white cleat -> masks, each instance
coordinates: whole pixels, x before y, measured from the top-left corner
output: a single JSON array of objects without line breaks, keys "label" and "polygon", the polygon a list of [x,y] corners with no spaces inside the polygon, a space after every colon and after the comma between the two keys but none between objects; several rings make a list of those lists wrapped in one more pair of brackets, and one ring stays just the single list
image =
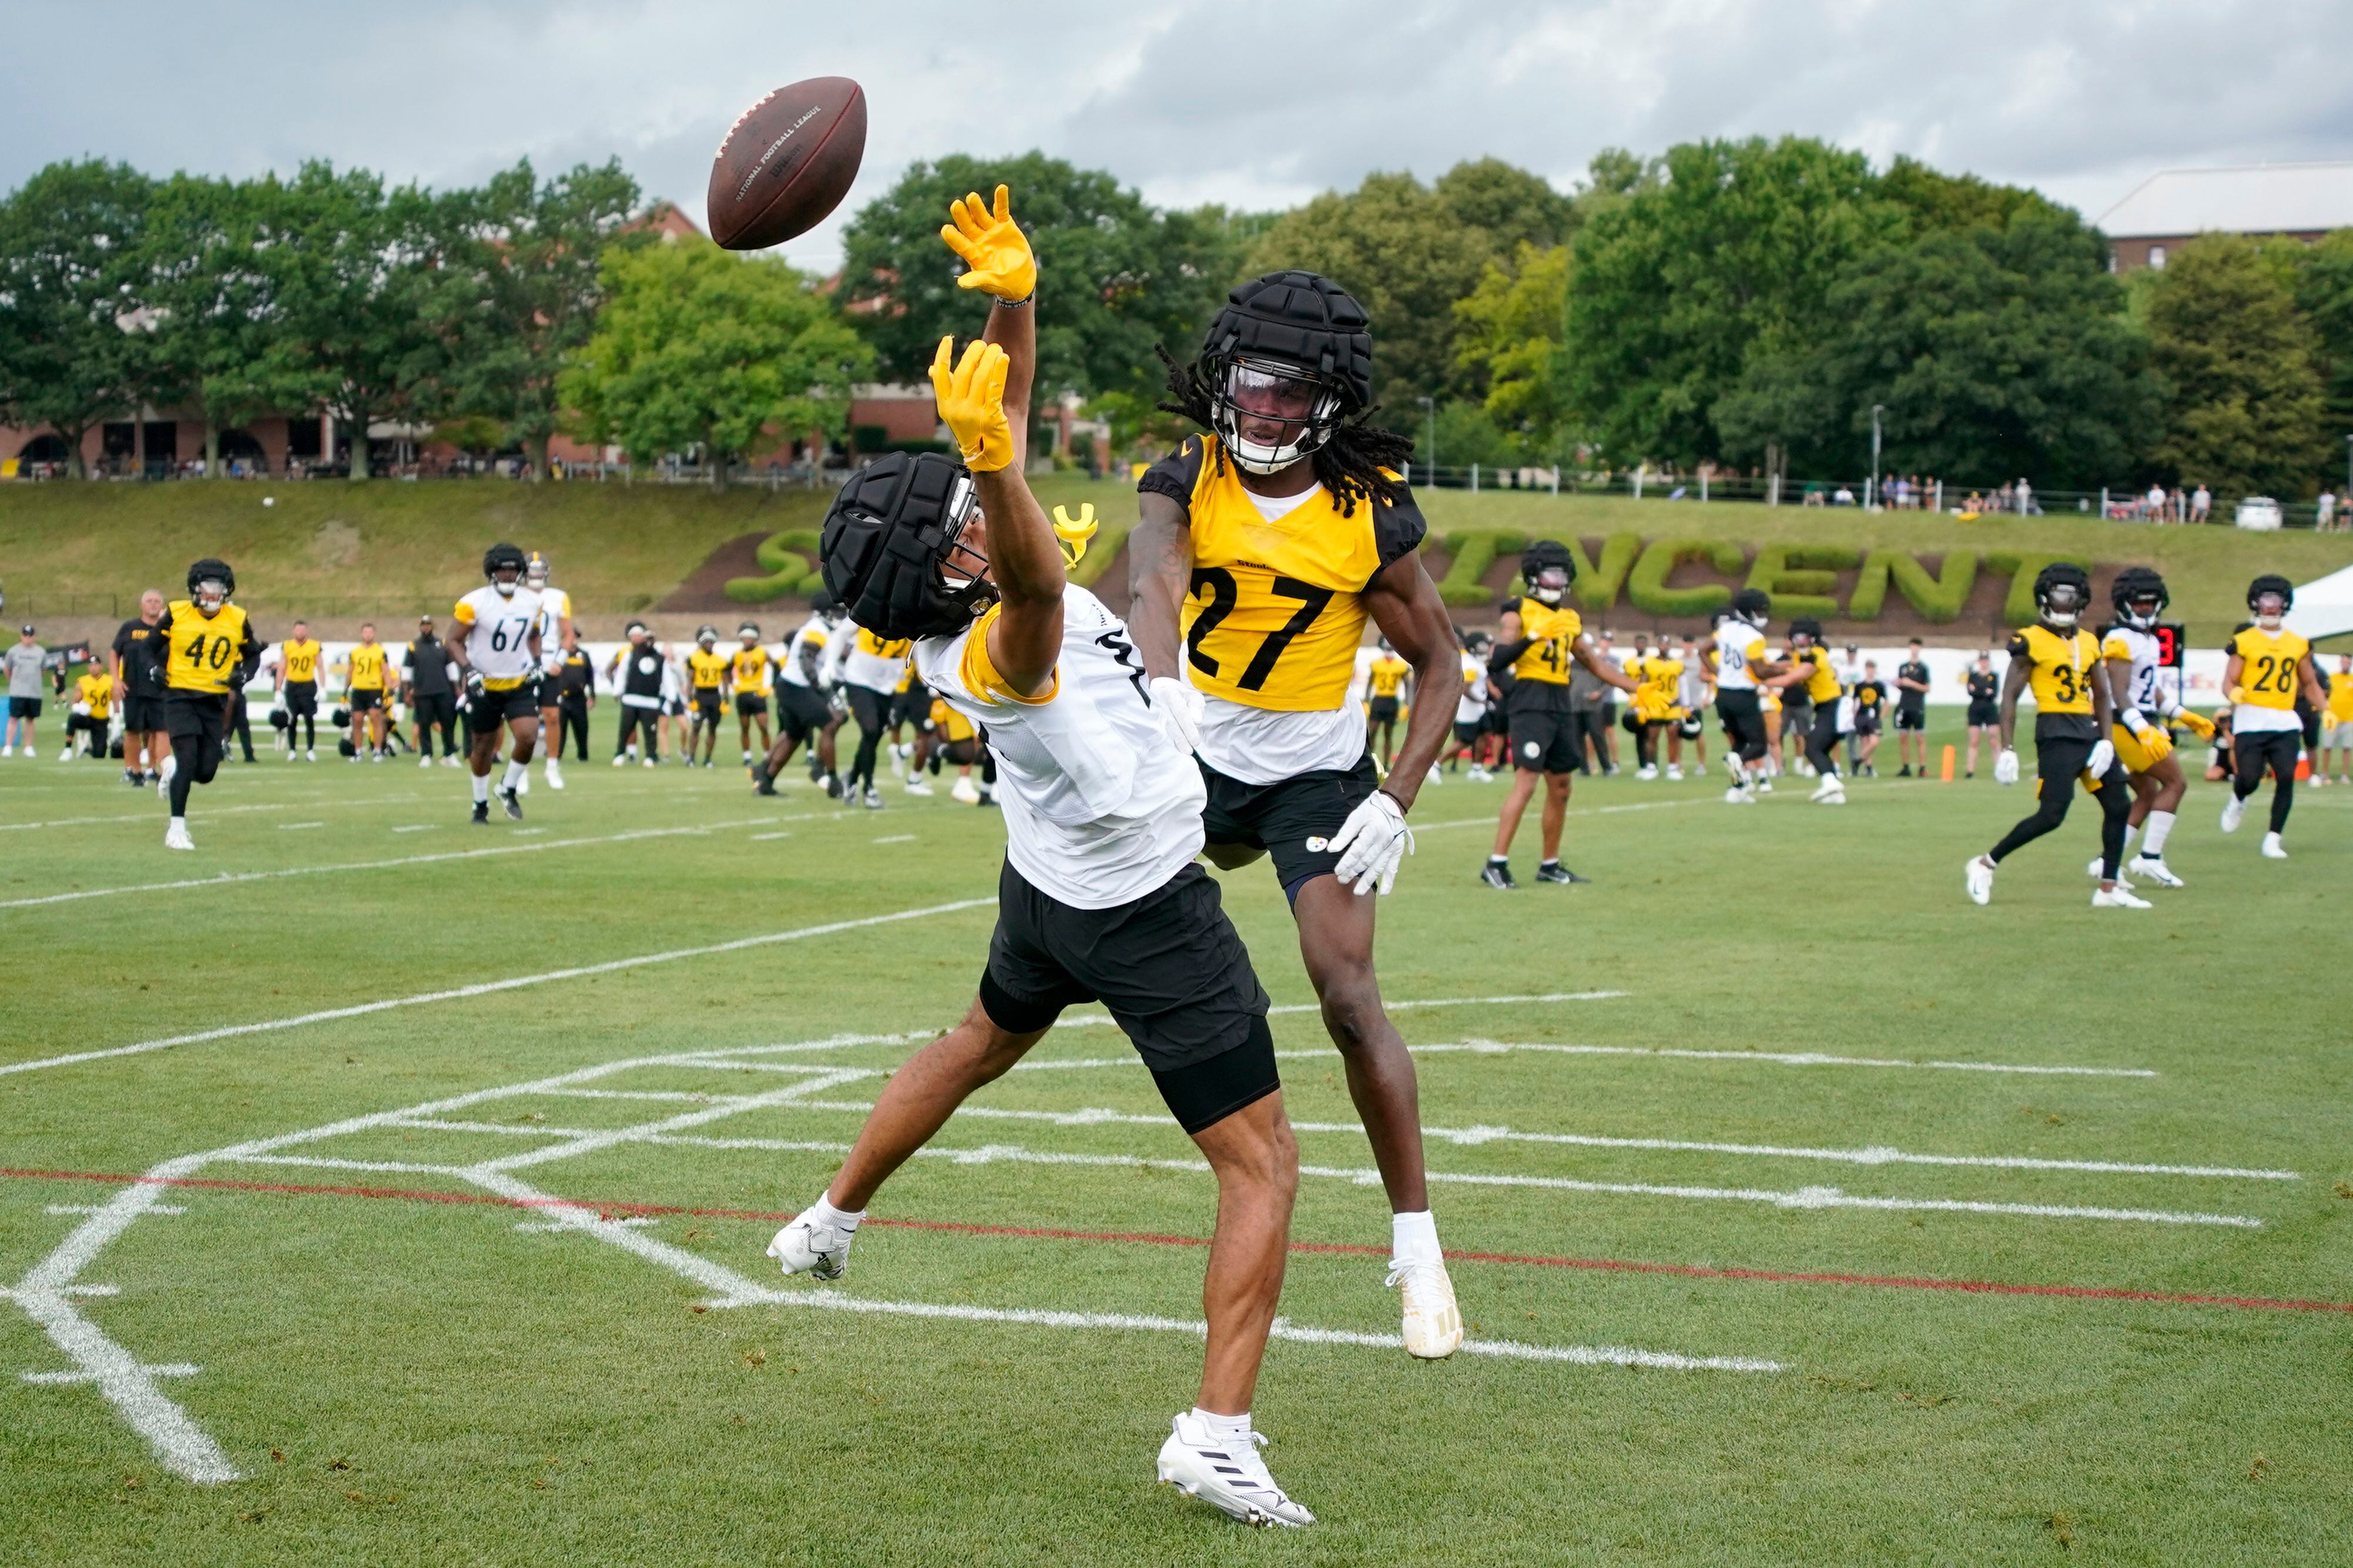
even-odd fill
[{"label": "white cleat", "polygon": [[1754,786],[1757,792],[1760,794],[1770,795],[1773,791],[1773,783],[1770,776],[1757,782]]},{"label": "white cleat", "polygon": [[166,849],[193,851],[195,847],[185,823],[174,820],[168,825],[165,841]]},{"label": "white cleat", "polygon": [[[2087,865],[2087,875],[2094,879],[2103,879],[2105,872],[2105,861],[2096,856]],[[2127,863],[2120,862],[2119,873],[2116,879],[2116,884],[2129,891],[2133,885],[2123,876],[2123,866]],[[2134,868],[2137,872],[2141,868],[2135,865]]]},{"label": "white cleat", "polygon": [[629,759],[625,755],[615,755],[611,764],[617,768],[626,766]]},{"label": "white cleat", "polygon": [[554,758],[549,757],[544,767],[545,782],[551,790],[561,791],[565,787],[561,768]]},{"label": "white cleat", "polygon": [[2153,907],[2147,900],[2140,899],[2129,889],[2120,882],[2112,889],[2095,890],[2091,899],[2091,907],[2095,909],[2115,908],[2147,910]]},{"label": "white cleat", "polygon": [[1753,805],[1757,803],[1755,795],[1746,787],[1737,785],[1727,788],[1724,798],[1726,805]]},{"label": "white cleat", "polygon": [[1470,782],[1482,784],[1491,782],[1493,775],[1485,767],[1474,763],[1467,770],[1467,777]]},{"label": "white cleat", "polygon": [[313,763],[317,762],[317,755],[314,748],[306,748],[304,755],[307,762]]},{"label": "white cleat", "polygon": [[1655,764],[1648,764],[1638,768],[1634,776],[1639,781],[1648,782],[1656,780],[1659,775]]},{"label": "white cleat", "polygon": [[2177,889],[2186,886],[2185,880],[2173,872],[2160,857],[2151,857],[2145,854],[2135,858],[2126,863],[2134,876],[2147,880],[2157,886]]},{"label": "white cleat", "polygon": [[786,1276],[807,1272],[815,1280],[830,1281],[842,1278],[855,1233],[813,1219],[805,1212],[776,1233],[766,1249],[766,1255],[778,1261]]},{"label": "white cleat", "polygon": [[979,792],[969,779],[960,777],[950,791],[951,798],[964,805],[977,805],[980,799]]},{"label": "white cleat", "polygon": [[1441,1261],[1394,1261],[1384,1284],[1402,1290],[1402,1340],[1407,1352],[1417,1358],[1436,1360],[1449,1357],[1460,1347],[1465,1331],[1450,1278]]},{"label": "white cleat", "polygon": [[1164,1442],[1157,1459],[1157,1479],[1215,1507],[1230,1517],[1250,1525],[1300,1527],[1316,1522],[1312,1512],[1288,1497],[1271,1477],[1258,1450],[1268,1439],[1252,1430],[1231,1441],[1217,1438],[1188,1411],[1173,1418],[1171,1436]]},{"label": "white cleat", "polygon": [[913,796],[928,797],[934,795],[934,790],[929,784],[918,777],[911,777],[903,786],[903,793]]},{"label": "white cleat", "polygon": [[428,755],[420,757],[419,767],[428,769],[433,766],[433,759]]},{"label": "white cleat", "polygon": [[58,759],[59,763],[69,763],[75,759],[75,750],[69,745],[60,752]]},{"label": "white cleat", "polygon": [[1982,906],[1989,904],[1996,868],[1980,856],[1970,858],[1966,867],[1966,885],[1968,897],[1977,904]]},{"label": "white cleat", "polygon": [[1811,803],[1822,805],[1843,805],[1847,803],[1841,778],[1835,774],[1825,774],[1809,798]]},{"label": "white cleat", "polygon": [[2224,804],[2220,821],[2221,830],[2227,834],[2238,831],[2244,811],[2244,801],[2234,795]]},{"label": "white cleat", "polygon": [[2281,841],[2281,836],[2277,833],[2267,833],[2263,841],[2260,852],[2264,858],[2284,859],[2289,858]]}]

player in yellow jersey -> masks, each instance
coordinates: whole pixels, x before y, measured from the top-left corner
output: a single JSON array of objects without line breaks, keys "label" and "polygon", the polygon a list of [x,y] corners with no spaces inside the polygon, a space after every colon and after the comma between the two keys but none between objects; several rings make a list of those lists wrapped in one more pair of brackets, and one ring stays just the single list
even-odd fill
[{"label": "player in yellow jersey", "polygon": [[1685,664],[1672,656],[1669,644],[1662,638],[1656,653],[1640,658],[1640,673],[1630,662],[1627,672],[1639,680],[1629,715],[1634,721],[1638,763],[1636,779],[1647,781],[1661,777],[1660,742],[1686,717],[1680,700]]},{"label": "player in yellow jersey", "polygon": [[2114,707],[2099,641],[2078,623],[2090,600],[2090,580],[2082,567],[2061,562],[2042,569],[2032,588],[2039,619],[2010,639],[1999,712],[2002,746],[1994,766],[1997,781],[2015,784],[2020,771],[2013,742],[2018,699],[2031,684],[2036,699],[2037,810],[2014,826],[1989,852],[1971,858],[1965,869],[1967,892],[1979,905],[1989,902],[1996,868],[2014,850],[2058,827],[2065,818],[2079,777],[2093,795],[2102,812],[2102,874],[2093,908],[2151,908],[2117,880],[2131,791],[2109,733]]},{"label": "player in yellow jersey", "polygon": [[2253,622],[2236,630],[2226,646],[2227,659],[2222,686],[2230,698],[2234,765],[2232,797],[2223,809],[2220,826],[2226,834],[2238,830],[2247,799],[2256,793],[2267,770],[2275,780],[2262,855],[2272,859],[2287,858],[2281,838],[2292,805],[2303,722],[2295,703],[2302,696],[2316,712],[2327,705],[2306,638],[2284,626],[2284,615],[2293,606],[2294,586],[2284,576],[2266,574],[2253,580],[2246,599]]},{"label": "player in yellow jersey", "polygon": [[67,717],[66,744],[60,761],[70,761],[75,757],[79,734],[87,733],[90,736],[90,754],[93,759],[104,761],[108,753],[111,715],[115,700],[115,682],[99,655],[90,655],[74,686],[74,695]]},{"label": "player in yellow jersey", "polygon": [[1411,458],[1411,439],[1370,421],[1373,337],[1365,310],[1332,279],[1297,270],[1270,274],[1233,289],[1191,365],[1168,357],[1170,408],[1203,427],[1142,476],[1139,526],[1130,534],[1131,624],[1150,700],[1182,748],[1198,755],[1207,788],[1207,855],[1225,869],[1270,855],[1298,925],[1303,954],[1394,1211],[1391,1284],[1403,1287],[1403,1342],[1414,1355],[1446,1356],[1461,1342],[1461,1322],[1429,1211],[1413,1065],[1381,1003],[1373,962],[1376,908],[1412,841],[1405,820],[1445,741],[1453,713],[1445,700],[1417,702],[1387,781],[1377,779],[1362,716],[1347,698],[1367,618],[1406,659],[1419,691],[1445,692],[1460,681],[1459,647],[1449,614],[1419,553],[1428,526],[1399,471]]},{"label": "player in yellow jersey", "polygon": [[2322,744],[2317,752],[2312,781],[2317,785],[2328,782],[2327,759],[2332,749],[2337,753],[2337,784],[2353,783],[2353,655],[2342,655],[2339,668],[2328,680],[2328,700],[2323,714]]},{"label": "player in yellow jersey", "polygon": [[1407,689],[1412,666],[1397,655],[1386,637],[1379,640],[1377,653],[1368,668],[1367,751],[1371,750],[1378,734],[1379,758],[1384,774],[1390,769],[1394,758],[1396,725],[1401,710],[1409,700]]},{"label": "player in yellow jersey", "polygon": [[1804,695],[1812,720],[1805,740],[1805,756],[1817,775],[1818,784],[1809,801],[1817,805],[1841,805],[1847,803],[1836,757],[1839,738],[1852,724],[1847,694],[1833,664],[1818,619],[1800,616],[1791,623],[1787,669],[1774,678],[1772,684]]},{"label": "player in yellow jersey", "polygon": [[172,849],[194,850],[185,818],[192,786],[212,783],[224,752],[230,699],[257,670],[263,646],[255,637],[244,611],[229,602],[235,589],[234,573],[226,563],[209,557],[193,563],[187,574],[188,598],[167,605],[147,647],[160,656],[165,726],[173,749],[161,772],[171,806],[165,845]]},{"label": "player in yellow jersey", "polygon": [[315,762],[315,726],[318,710],[318,692],[323,658],[322,645],[311,637],[306,621],[295,621],[290,637],[280,645],[276,672],[277,698],[287,716],[288,760],[294,760],[298,751],[295,742],[295,724],[299,721],[303,733],[299,751],[310,761]]},{"label": "player in yellow jersey", "polygon": [[768,718],[772,681],[773,658],[762,642],[761,628],[748,620],[739,626],[739,648],[731,658],[730,681],[733,695],[733,708],[738,719],[744,765],[749,770],[755,756],[750,745],[753,728],[756,721],[760,741],[759,755],[765,756],[771,745]]},{"label": "player in yellow jersey", "polygon": [[370,622],[360,626],[360,638],[343,662],[347,677],[347,700],[351,721],[352,761],[382,762],[386,755],[385,737],[388,716],[385,705],[390,666],[388,650],[378,641],[375,627]]},{"label": "player in yellow jersey", "polygon": [[696,634],[696,648],[687,657],[688,695],[691,722],[687,740],[685,760],[687,766],[695,766],[697,742],[701,748],[701,765],[712,767],[716,736],[724,709],[732,660],[716,650],[717,634],[714,626],[703,626]]}]

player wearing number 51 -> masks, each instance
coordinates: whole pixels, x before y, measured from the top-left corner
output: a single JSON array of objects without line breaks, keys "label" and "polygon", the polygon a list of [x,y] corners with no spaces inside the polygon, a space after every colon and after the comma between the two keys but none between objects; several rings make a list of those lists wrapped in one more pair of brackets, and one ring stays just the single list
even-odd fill
[{"label": "player wearing number 51", "polygon": [[229,602],[235,589],[234,573],[226,563],[207,557],[190,565],[186,581],[189,598],[169,604],[146,646],[162,648],[164,725],[173,750],[162,764],[160,786],[169,792],[170,817],[165,842],[168,848],[191,850],[195,847],[185,820],[191,787],[212,783],[223,754],[228,713],[232,700],[258,668],[264,645],[256,639],[244,610]]},{"label": "player wearing number 51", "polygon": [[1169,407],[1204,427],[1142,477],[1139,525],[1130,536],[1131,620],[1155,702],[1203,770],[1208,857],[1224,869],[1269,856],[1298,923],[1303,955],[1393,1207],[1393,1285],[1403,1285],[1404,1345],[1416,1356],[1445,1357],[1460,1343],[1461,1326],[1428,1206],[1414,1067],[1381,1004],[1373,963],[1376,890],[1387,894],[1412,842],[1405,819],[1451,731],[1450,703],[1417,702],[1391,773],[1378,781],[1349,688],[1368,617],[1413,668],[1417,690],[1433,693],[1460,685],[1459,648],[1447,611],[1418,552],[1427,527],[1400,473],[1412,442],[1370,421],[1373,341],[1368,315],[1336,282],[1309,272],[1276,272],[1235,288],[1192,363],[1168,363]]}]

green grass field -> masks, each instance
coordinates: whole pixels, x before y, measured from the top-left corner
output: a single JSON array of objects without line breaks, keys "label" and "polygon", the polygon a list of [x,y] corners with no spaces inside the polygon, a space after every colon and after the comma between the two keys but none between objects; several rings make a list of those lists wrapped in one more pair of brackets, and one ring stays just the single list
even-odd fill
[{"label": "green grass field", "polygon": [[514,824],[470,828],[460,773],[410,765],[232,763],[190,814],[200,852],[165,858],[161,808],[100,765],[0,761],[0,1561],[11,1563],[2341,1563],[2353,1558],[2346,1380],[2353,1369],[2353,1090],[2338,990],[2353,790],[2305,791],[2280,864],[2216,830],[2217,786],[2194,789],[2169,855],[2190,885],[2144,914],[2088,910],[2094,812],[2010,862],[1989,910],[1963,899],[1960,865],[2029,806],[2023,789],[1858,780],[1844,810],[1810,807],[1796,779],[1754,811],[1723,808],[1719,783],[1579,782],[1566,856],[1594,885],[1495,894],[1473,881],[1500,788],[1454,781],[1422,796],[1419,847],[1382,913],[1382,982],[1419,1058],[1436,1210],[1479,1353],[1421,1365],[1393,1348],[1385,1206],[1264,866],[1227,876],[1227,900],[1268,986],[1305,1175],[1285,1299],[1256,1410],[1275,1476],[1323,1517],[1313,1531],[1256,1536],[1152,1483],[1152,1456],[1197,1376],[1198,1289],[1213,1191],[1117,1032],[1077,1014],[888,1187],[839,1286],[779,1279],[761,1248],[826,1180],[884,1073],[961,1011],[983,964],[1002,829],[993,814],[898,794],[882,813],[837,810],[797,774],[782,799],[754,801],[733,771],[613,770],[599,757]]}]

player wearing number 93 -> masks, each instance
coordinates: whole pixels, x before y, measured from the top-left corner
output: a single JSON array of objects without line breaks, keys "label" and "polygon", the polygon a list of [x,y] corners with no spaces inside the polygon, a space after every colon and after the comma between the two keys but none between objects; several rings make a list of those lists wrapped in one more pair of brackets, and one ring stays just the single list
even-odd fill
[{"label": "player wearing number 93", "polygon": [[523,584],[528,562],[519,546],[501,542],[486,551],[482,565],[488,585],[470,591],[456,604],[448,652],[460,672],[467,700],[472,795],[472,823],[487,825],[491,787],[489,770],[499,750],[502,726],[512,732],[514,745],[497,793],[510,819],[523,816],[519,796],[540,731],[537,684],[543,656],[541,595]]},{"label": "player wearing number 93", "polygon": [[255,637],[244,610],[229,602],[235,589],[235,574],[226,563],[207,557],[190,565],[186,581],[189,598],[169,604],[146,646],[162,650],[164,726],[173,749],[163,767],[170,805],[166,847],[189,851],[195,848],[185,821],[191,787],[212,783],[223,754],[228,712],[234,698],[258,668],[263,646]]},{"label": "player wearing number 93", "polygon": [[886,641],[909,640],[923,684],[987,734],[997,760],[1008,845],[989,955],[964,1022],[894,1072],[827,1194],[778,1233],[768,1249],[788,1273],[839,1278],[864,1210],[883,1180],[934,1134],[966,1096],[1009,1070],[1071,1005],[1101,1000],[1143,1057],[1165,1101],[1207,1159],[1219,1187],[1205,1295],[1208,1344],[1197,1405],[1177,1418],[1159,1457],[1159,1478],[1251,1523],[1307,1525],[1314,1516],[1282,1492],[1259,1458],[1248,1413],[1281,1289],[1297,1163],[1267,1022],[1268,1000],[1211,879],[1194,861],[1203,844],[1203,781],[1165,726],[1121,622],[1066,574],[1094,529],[1087,520],[1049,521],[1021,477],[1035,356],[1035,262],[1000,186],[993,211],[976,195],[955,202],[944,237],[969,266],[961,285],[993,297],[985,337],[955,360],[945,339],[931,371],[938,406],[962,456],[892,454],[859,472],[832,502],[818,549],[826,584],[860,629]]},{"label": "player wearing number 93", "polygon": [[1161,405],[1203,426],[1141,478],[1138,526],[1130,536],[1131,616],[1155,700],[1200,763],[1208,795],[1205,819],[1208,858],[1228,870],[1268,855],[1294,914],[1306,969],[1373,1148],[1393,1212],[1392,1285],[1401,1287],[1404,1345],[1416,1356],[1445,1357],[1460,1343],[1462,1327],[1429,1211],[1413,1064],[1381,1004],[1373,962],[1376,890],[1387,893],[1412,841],[1405,818],[1448,736],[1451,717],[1444,701],[1416,702],[1387,782],[1377,781],[1363,721],[1347,698],[1367,618],[1411,667],[1417,691],[1440,692],[1460,684],[1460,651],[1450,617],[1418,551],[1427,525],[1400,474],[1412,443],[1370,420],[1374,342],[1366,311],[1335,281],[1310,272],[1273,272],[1234,289],[1190,364],[1167,355],[1169,399]]},{"label": "player wearing number 93", "polygon": [[2000,701],[2001,749],[1995,764],[1996,779],[2005,784],[2016,782],[2020,771],[2013,742],[2017,700],[2031,684],[2038,707],[2035,732],[2038,765],[2037,810],[2012,828],[1989,852],[1972,858],[1965,868],[1967,893],[1978,905],[1989,902],[1996,867],[2013,850],[2056,829],[2065,818],[2078,777],[2094,795],[2102,813],[2101,880],[2093,908],[2151,908],[2117,879],[2131,790],[2109,734],[2113,707],[2106,667],[2098,639],[2078,624],[2090,598],[2090,579],[2081,567],[2061,562],[2043,568],[2033,584],[2039,619],[2011,638]]}]

